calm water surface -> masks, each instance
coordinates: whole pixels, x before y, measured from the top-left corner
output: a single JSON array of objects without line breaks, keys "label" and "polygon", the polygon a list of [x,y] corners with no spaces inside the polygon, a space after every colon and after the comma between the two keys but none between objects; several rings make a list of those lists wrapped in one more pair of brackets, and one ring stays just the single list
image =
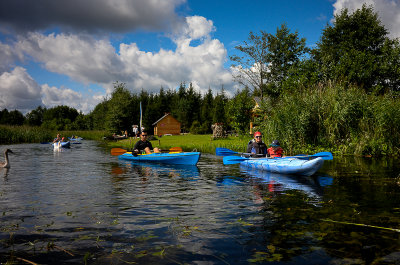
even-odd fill
[{"label": "calm water surface", "polygon": [[0,146],[0,153],[6,148],[12,149],[10,170],[0,169],[0,263],[26,264],[32,262],[43,264],[274,264],[400,264],[400,161],[395,159],[343,158],[327,161],[319,172],[311,177],[298,177],[274,175],[242,169],[237,165],[223,166],[221,157],[204,153],[196,167],[172,167],[157,165],[139,165],[119,160],[94,141],[84,141],[58,153],[47,145],[31,144]]}]

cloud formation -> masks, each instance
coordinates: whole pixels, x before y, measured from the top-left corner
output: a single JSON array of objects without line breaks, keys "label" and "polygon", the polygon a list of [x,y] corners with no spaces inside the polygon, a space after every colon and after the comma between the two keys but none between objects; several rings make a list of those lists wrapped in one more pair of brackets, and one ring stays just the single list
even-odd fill
[{"label": "cloud formation", "polygon": [[[18,40],[11,44],[1,44],[10,51],[0,55],[11,62],[17,58],[28,58],[34,61],[50,72],[68,76],[72,80],[87,85],[96,84],[105,88],[107,94],[111,93],[115,81],[126,83],[128,89],[138,93],[143,89],[149,92],[159,92],[160,88],[174,89],[182,82],[188,83],[192,82],[194,88],[201,92],[205,92],[210,88],[218,92],[223,85],[227,92],[233,87],[232,74],[223,66],[227,59],[227,52],[224,46],[219,40],[211,38],[211,33],[216,30],[211,21],[199,16],[185,18],[185,23],[170,37],[177,47],[173,50],[166,50],[162,49],[157,52],[148,52],[140,50],[136,43],[122,43],[115,48],[108,38],[98,39],[88,34],[56,33],[46,34],[34,32],[19,36]],[[39,102],[49,107],[61,104],[65,104],[87,113],[99,102],[100,95],[96,95],[96,99],[89,99],[70,89],[51,87],[47,84],[36,84],[42,90],[37,90],[35,102]],[[13,95],[11,80],[9,86],[0,88],[2,92]],[[0,107],[12,107],[11,97],[1,103]],[[19,71],[26,72],[20,79],[26,78],[34,82],[24,68],[18,67]],[[29,108],[20,104],[18,109]],[[196,46],[192,42],[196,40]]]},{"label": "cloud formation", "polygon": [[0,0],[0,24],[14,30],[20,31],[29,31],[44,30],[50,27],[56,27],[65,30],[92,32],[104,31],[117,32],[124,32],[133,31],[138,29],[153,30],[163,30],[174,27],[179,24],[180,17],[176,15],[175,10],[177,7],[185,3],[185,0],[86,0],[70,0],[66,1],[48,0]]},{"label": "cloud formation", "polygon": [[351,12],[362,7],[363,4],[372,5],[375,12],[377,12],[379,17],[381,21],[389,32],[389,36],[392,38],[400,38],[400,26],[399,28],[400,20],[400,2],[392,0],[338,0],[333,4],[334,8],[334,13],[335,15],[339,13],[341,9],[346,8]]}]

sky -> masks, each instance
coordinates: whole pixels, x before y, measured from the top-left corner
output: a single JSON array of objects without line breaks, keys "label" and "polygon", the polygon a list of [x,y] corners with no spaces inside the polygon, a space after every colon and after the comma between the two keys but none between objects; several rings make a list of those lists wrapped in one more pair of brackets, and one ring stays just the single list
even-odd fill
[{"label": "sky", "polygon": [[251,32],[258,33],[262,30],[275,35],[278,27],[285,23],[292,33],[297,31],[300,38],[305,38],[308,47],[315,47],[325,27],[333,22],[334,16],[344,7],[351,11],[361,7],[365,3],[373,7],[392,38],[400,38],[400,0],[282,0],[278,1],[258,0],[84,0],[0,0],[0,110],[6,108],[10,111],[16,109],[25,114],[39,106],[50,108],[59,105],[68,105],[88,115],[97,104],[110,97],[116,82],[123,83],[133,93],[139,93],[143,90],[152,93],[158,93],[161,89],[177,89],[181,83],[192,84],[197,91],[204,93],[210,88],[216,94],[223,88],[228,95],[232,95],[241,87],[233,81],[230,56],[240,54],[235,47],[244,43]]}]

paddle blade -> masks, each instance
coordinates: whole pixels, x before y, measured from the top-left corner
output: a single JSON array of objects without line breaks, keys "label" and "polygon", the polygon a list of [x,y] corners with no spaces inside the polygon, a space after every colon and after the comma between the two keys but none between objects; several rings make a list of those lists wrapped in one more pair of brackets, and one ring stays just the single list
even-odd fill
[{"label": "paddle blade", "polygon": [[112,148],[111,151],[111,155],[116,156],[121,155],[127,152],[127,150],[120,148]]},{"label": "paddle blade", "polygon": [[173,147],[168,150],[171,152],[183,152],[183,149],[180,147]]},{"label": "paddle blade", "polygon": [[229,155],[238,154],[238,152],[236,152],[227,148],[221,148],[217,147],[216,150],[216,155],[219,156],[225,156]]},{"label": "paddle blade", "polygon": [[223,158],[223,164],[226,165],[236,164],[249,159],[249,158],[242,157],[236,156],[227,156]]},{"label": "paddle blade", "polygon": [[333,156],[332,153],[328,152],[319,152],[321,153],[317,153],[313,155],[309,155],[312,157],[320,157],[325,160],[333,160]]}]

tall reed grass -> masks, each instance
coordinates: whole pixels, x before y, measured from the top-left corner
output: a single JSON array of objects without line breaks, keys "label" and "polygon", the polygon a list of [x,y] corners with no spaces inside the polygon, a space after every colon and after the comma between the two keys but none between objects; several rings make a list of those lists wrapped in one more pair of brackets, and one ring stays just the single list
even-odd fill
[{"label": "tall reed grass", "polygon": [[346,87],[340,84],[329,83],[323,86],[319,85],[307,90],[286,95],[276,102],[263,101],[258,121],[261,129],[269,141],[276,139],[280,140],[282,146],[291,153],[308,152],[316,152],[322,150],[329,150],[339,154],[374,155],[400,155],[400,101],[396,96],[392,95],[379,96],[365,93],[362,89],[354,87]]},{"label": "tall reed grass", "polygon": [[50,131],[39,127],[19,126],[12,126],[0,125],[0,144],[4,144],[27,143],[36,143],[50,141],[48,140],[54,138],[54,134]]},{"label": "tall reed grass", "polygon": [[56,137],[57,133],[59,133],[66,138],[74,135],[82,137],[85,139],[96,140],[102,140],[104,136],[107,136],[108,132],[104,131],[56,131],[45,129],[41,127],[21,126],[16,126],[0,125],[0,144],[5,144],[28,143],[36,143],[47,142],[51,141]]}]

